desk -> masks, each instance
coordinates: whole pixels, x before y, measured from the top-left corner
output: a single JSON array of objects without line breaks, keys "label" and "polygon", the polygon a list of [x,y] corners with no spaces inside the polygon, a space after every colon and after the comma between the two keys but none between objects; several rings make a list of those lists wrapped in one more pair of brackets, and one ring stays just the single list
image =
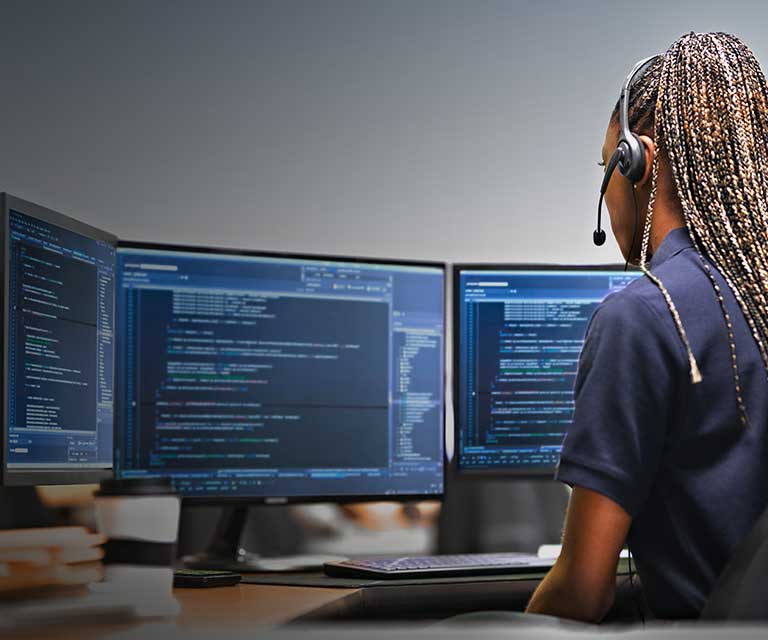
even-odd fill
[{"label": "desk", "polygon": [[179,627],[193,626],[205,623],[230,626],[257,625],[274,627],[298,620],[326,620],[343,618],[346,612],[354,610],[361,589],[334,589],[248,584],[242,584],[232,587],[175,589],[174,595],[181,605],[181,612],[175,621]]},{"label": "desk", "polygon": [[211,589],[178,589],[173,592],[183,608],[176,622],[182,626],[214,621],[229,624],[241,623],[273,626],[294,622],[307,622],[380,619],[397,620],[436,620],[458,613],[488,609],[523,610],[539,580],[517,580],[505,582],[491,582],[432,585],[384,586],[350,589],[247,584]]},{"label": "desk", "polygon": [[[272,628],[296,621],[338,620],[344,618],[344,612],[355,608],[356,598],[360,590],[348,589],[332,589],[263,585],[240,584],[232,587],[174,589],[174,596],[182,609],[178,617],[165,620],[177,630],[192,630],[201,627],[215,626],[223,629],[262,628]],[[16,636],[12,634],[7,637],[32,638],[43,640],[98,640],[116,632],[132,631],[139,637],[143,628],[151,628],[158,620],[138,620],[134,622],[111,622],[105,621],[49,626],[25,630]]]},{"label": "desk", "polygon": [[[464,612],[493,609],[506,609],[522,612],[544,573],[500,576],[486,576],[398,580],[367,580],[327,578],[319,574],[256,577],[255,582],[264,580],[274,586],[284,582],[324,591],[343,591],[344,598],[334,601],[334,609],[324,608],[309,612],[299,617],[299,621],[336,620],[363,620],[380,619],[406,621],[421,620],[437,620]],[[251,580],[251,576],[245,576],[245,581]]]},{"label": "desk", "polygon": [[[463,612],[493,609],[522,610],[540,580],[536,579],[512,579],[507,581],[434,585],[368,587],[364,588],[329,588],[250,584],[242,584],[232,587],[175,589],[174,595],[181,607],[181,612],[171,623],[176,630],[191,630],[206,626],[235,630],[245,628],[274,627],[296,622],[305,623],[378,620],[427,622]],[[147,622],[140,621],[135,623],[115,624],[96,623],[39,629],[20,637],[33,637],[45,640],[98,640],[115,631],[135,631],[137,638]],[[617,606],[613,610],[613,618],[625,618],[633,609],[634,605],[626,589],[626,576],[618,576]]]}]

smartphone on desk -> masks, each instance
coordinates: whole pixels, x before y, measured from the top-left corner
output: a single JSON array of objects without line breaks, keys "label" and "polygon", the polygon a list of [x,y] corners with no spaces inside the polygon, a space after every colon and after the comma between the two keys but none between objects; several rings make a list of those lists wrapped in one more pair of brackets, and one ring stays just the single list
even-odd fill
[{"label": "smartphone on desk", "polygon": [[237,584],[241,581],[241,575],[237,573],[227,571],[209,570],[179,569],[174,572],[174,587],[204,587],[233,586]]}]

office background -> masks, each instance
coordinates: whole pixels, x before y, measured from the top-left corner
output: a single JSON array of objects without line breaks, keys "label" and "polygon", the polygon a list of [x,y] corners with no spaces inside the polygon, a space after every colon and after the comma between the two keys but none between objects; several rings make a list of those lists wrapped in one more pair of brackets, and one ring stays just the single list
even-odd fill
[{"label": "office background", "polygon": [[685,30],[730,30],[744,39],[765,64],[768,58],[765,30],[768,6],[762,2],[591,1],[437,0],[214,1],[2,0],[0,54],[3,99],[0,103],[0,181],[4,190],[68,213],[126,238],[295,251],[453,260],[596,262],[620,259],[613,242],[598,250],[591,243],[601,169],[596,166],[608,115],[627,71],[636,59],[662,50]]},{"label": "office background", "polygon": [[[664,49],[684,31],[727,30],[741,36],[767,64],[768,50],[764,35],[768,5],[757,0],[728,2],[516,0],[239,0],[0,0],[0,76],[3,80],[0,121],[0,189],[59,210],[128,239],[290,251],[455,261],[614,263],[621,257],[613,242],[597,250],[591,242],[601,170],[596,166],[610,110],[633,61]],[[475,496],[475,486],[454,491],[456,501],[491,513],[503,503],[516,530],[497,525],[490,548],[543,539],[529,516],[541,504],[552,505],[545,525],[557,541],[565,491],[551,487],[547,496],[504,482],[490,492]]]}]

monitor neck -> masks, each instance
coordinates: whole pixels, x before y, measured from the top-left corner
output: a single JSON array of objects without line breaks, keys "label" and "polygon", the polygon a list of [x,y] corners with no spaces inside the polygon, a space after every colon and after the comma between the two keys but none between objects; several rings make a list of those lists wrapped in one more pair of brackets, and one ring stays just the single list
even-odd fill
[{"label": "monitor neck", "polygon": [[248,509],[248,504],[240,504],[240,505],[224,507],[211,540],[206,550],[208,556],[236,561],[240,551],[240,540],[246,521]]}]

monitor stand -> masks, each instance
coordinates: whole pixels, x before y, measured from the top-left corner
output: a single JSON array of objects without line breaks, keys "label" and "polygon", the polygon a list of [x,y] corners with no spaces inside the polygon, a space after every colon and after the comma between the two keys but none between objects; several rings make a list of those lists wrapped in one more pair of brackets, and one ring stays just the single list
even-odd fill
[{"label": "monitor stand", "polygon": [[348,559],[337,556],[313,554],[272,557],[263,557],[245,550],[240,544],[241,535],[246,523],[248,506],[244,504],[225,508],[217,524],[213,538],[207,549],[203,552],[182,558],[182,562],[186,567],[194,569],[226,570],[240,573],[255,572],[279,572],[320,571],[325,562],[341,561]]}]

